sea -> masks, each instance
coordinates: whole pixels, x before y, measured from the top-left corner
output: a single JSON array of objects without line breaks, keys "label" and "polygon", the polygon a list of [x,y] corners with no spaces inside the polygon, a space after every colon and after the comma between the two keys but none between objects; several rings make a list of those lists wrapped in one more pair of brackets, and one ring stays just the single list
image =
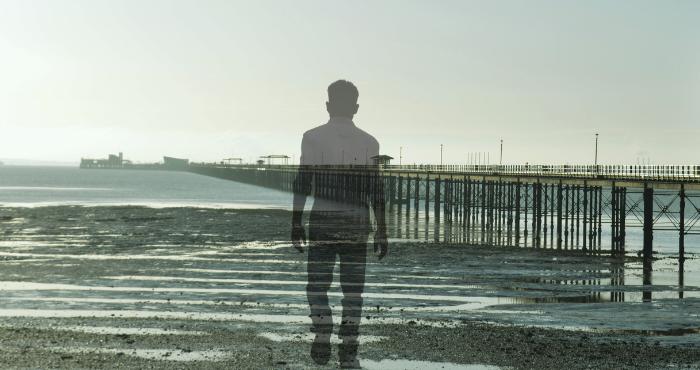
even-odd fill
[{"label": "sea", "polygon": [[82,170],[77,167],[39,166],[13,166],[5,165],[0,167],[0,207],[35,207],[57,205],[106,206],[123,205],[139,205],[153,207],[180,207],[269,208],[292,209],[292,194],[250,185],[183,172],[166,171],[116,170]]}]

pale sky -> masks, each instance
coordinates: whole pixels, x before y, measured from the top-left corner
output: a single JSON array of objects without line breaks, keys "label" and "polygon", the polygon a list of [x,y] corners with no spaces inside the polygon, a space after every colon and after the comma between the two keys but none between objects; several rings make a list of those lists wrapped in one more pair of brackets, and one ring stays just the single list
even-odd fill
[{"label": "pale sky", "polygon": [[251,158],[269,154],[293,154],[298,162],[302,132],[326,122],[326,86],[338,79],[348,79],[358,85],[360,109],[354,120],[357,126],[376,136],[384,152],[397,158],[403,146],[403,163],[440,163],[440,144],[444,144],[444,164],[467,164],[470,152],[490,152],[491,163],[498,163],[500,140],[504,140],[503,163],[594,163],[595,133],[600,133],[599,163],[636,164],[639,156],[658,164],[700,164],[700,1],[216,1],[0,1],[0,158],[46,159],[77,162],[80,157],[102,157],[122,151],[127,159],[144,162],[160,161],[166,155],[207,162],[233,156]]}]

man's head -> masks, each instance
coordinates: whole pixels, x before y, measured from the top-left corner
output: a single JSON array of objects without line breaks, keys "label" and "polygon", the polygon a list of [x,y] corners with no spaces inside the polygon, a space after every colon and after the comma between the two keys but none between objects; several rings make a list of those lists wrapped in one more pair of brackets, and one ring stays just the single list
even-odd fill
[{"label": "man's head", "polygon": [[346,117],[352,119],[357,112],[359,107],[357,103],[359,93],[355,85],[348,81],[344,80],[338,80],[330,85],[328,88],[328,101],[326,104],[330,117]]}]

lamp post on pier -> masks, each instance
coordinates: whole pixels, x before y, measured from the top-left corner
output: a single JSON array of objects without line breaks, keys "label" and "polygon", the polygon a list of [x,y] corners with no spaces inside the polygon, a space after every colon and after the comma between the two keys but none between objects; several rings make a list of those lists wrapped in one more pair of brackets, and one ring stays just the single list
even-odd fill
[{"label": "lamp post on pier", "polygon": [[443,165],[443,144],[441,144],[441,165]]},{"label": "lamp post on pier", "polygon": [[598,143],[598,133],[596,133],[596,137],[595,152],[595,159],[596,173],[597,171],[597,161]]},{"label": "lamp post on pier", "polygon": [[402,165],[402,147],[400,147],[400,165]]},{"label": "lamp post on pier", "polygon": [[500,160],[499,165],[502,165],[502,158],[503,144],[503,140],[501,140],[500,155]]}]

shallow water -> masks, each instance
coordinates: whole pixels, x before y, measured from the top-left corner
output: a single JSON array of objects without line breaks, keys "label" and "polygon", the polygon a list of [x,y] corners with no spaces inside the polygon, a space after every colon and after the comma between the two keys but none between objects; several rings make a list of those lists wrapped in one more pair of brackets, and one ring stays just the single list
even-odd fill
[{"label": "shallow water", "polygon": [[435,370],[439,369],[452,370],[490,370],[509,369],[491,365],[471,364],[467,365],[461,364],[446,363],[422,361],[402,360],[384,360],[380,361],[362,360],[361,361],[363,368],[371,370]]},{"label": "shallow water", "polygon": [[83,170],[73,167],[12,166],[0,166],[0,206],[8,207],[12,206],[31,207],[54,205],[85,205],[89,206],[112,205],[141,205],[153,207],[173,207],[186,206],[228,208],[279,208],[290,209],[293,195],[255,186],[182,172],[135,170]]}]

